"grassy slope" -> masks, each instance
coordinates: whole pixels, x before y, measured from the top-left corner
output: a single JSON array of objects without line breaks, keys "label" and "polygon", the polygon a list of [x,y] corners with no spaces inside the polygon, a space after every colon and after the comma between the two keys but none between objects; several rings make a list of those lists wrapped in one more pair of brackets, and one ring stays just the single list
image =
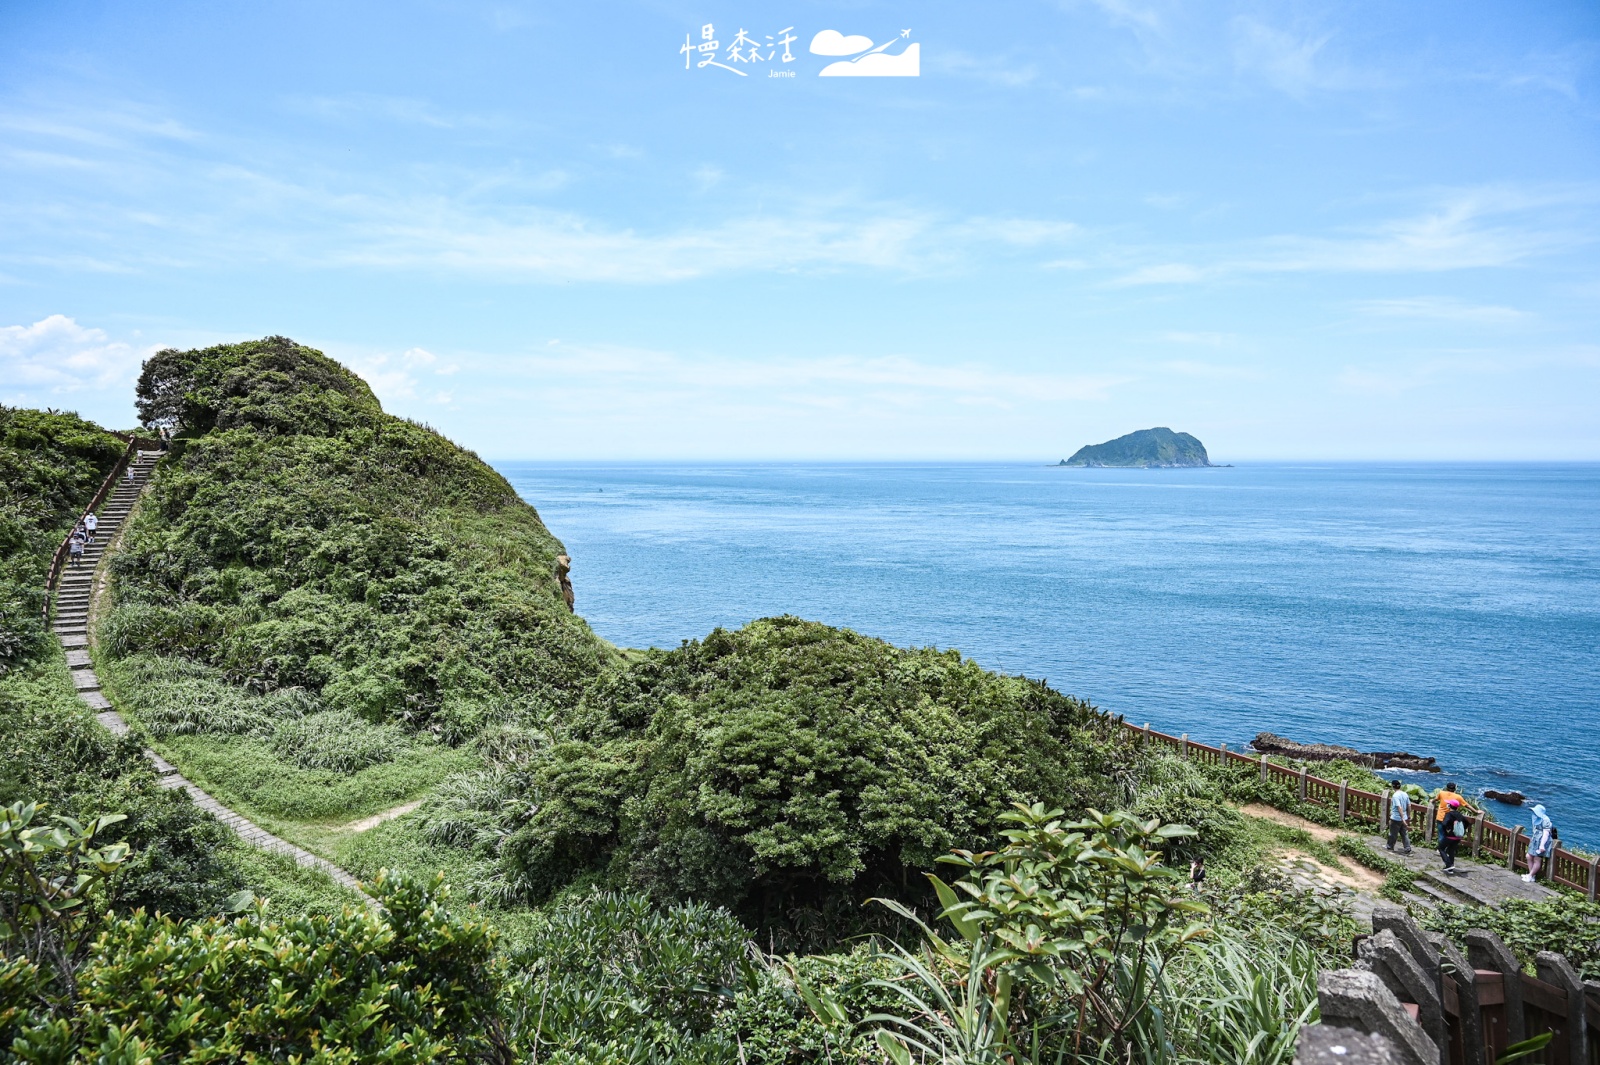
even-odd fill
[{"label": "grassy slope", "polygon": [[223,801],[275,831],[339,862],[382,852],[354,863],[364,875],[383,865],[426,871],[453,864],[452,856],[418,844],[402,823],[385,825],[364,839],[338,827],[426,794],[444,777],[481,764],[472,740],[490,723],[543,721],[573,706],[584,683],[617,656],[563,602],[553,565],[563,548],[497,472],[428,429],[385,414],[360,380],[314,351],[271,337],[256,343],[157,356],[142,395],[183,395],[184,440],[159,470],[130,525],[114,565],[116,605],[100,626],[97,656],[108,692],[173,762]]}]

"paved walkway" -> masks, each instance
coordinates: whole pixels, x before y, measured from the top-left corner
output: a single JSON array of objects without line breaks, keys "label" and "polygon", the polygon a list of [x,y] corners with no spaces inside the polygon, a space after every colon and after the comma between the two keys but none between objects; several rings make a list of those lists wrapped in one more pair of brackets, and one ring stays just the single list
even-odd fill
[{"label": "paved walkway", "polygon": [[1387,841],[1381,836],[1368,836],[1365,841],[1379,854],[1394,859],[1419,874],[1415,889],[1430,902],[1496,908],[1510,899],[1541,901],[1560,897],[1558,892],[1541,884],[1525,882],[1502,864],[1482,864],[1463,854],[1457,858],[1454,874],[1446,874],[1436,851],[1416,846],[1410,855],[1386,851]]},{"label": "paved walkway", "polygon": [[[140,452],[130,466],[132,477],[123,476],[98,513],[99,523],[95,542],[87,546],[81,565],[64,567],[53,604],[52,629],[63,646],[78,697],[97,712],[98,721],[116,736],[128,734],[128,725],[105,696],[92,666],[88,646],[88,621],[97,579],[103,589],[106,578],[98,566],[149,479],[160,453]],[[378,904],[361,890],[358,880],[329,861],[271,834],[235,812],[191,782],[154,751],[146,748],[143,753],[155,768],[162,788],[185,790],[199,807],[211,813],[246,841],[258,848],[287,856],[300,866],[319,870],[340,885],[357,893],[374,908]]]}]

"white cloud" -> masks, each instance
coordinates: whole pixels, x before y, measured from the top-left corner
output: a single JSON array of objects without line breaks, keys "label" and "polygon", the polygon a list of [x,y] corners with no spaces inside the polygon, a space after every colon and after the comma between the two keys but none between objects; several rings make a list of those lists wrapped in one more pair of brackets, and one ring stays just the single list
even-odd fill
[{"label": "white cloud", "polygon": [[126,387],[136,379],[142,361],[156,348],[137,348],[125,342],[111,340],[103,330],[83,327],[70,317],[56,314],[29,325],[0,327],[0,380],[5,380],[9,402],[45,402],[39,397]]},{"label": "white cloud", "polygon": [[[422,375],[446,376],[455,373],[460,368],[455,363],[441,364],[437,355],[421,347],[413,347],[396,356],[385,352],[348,354],[342,358],[371,388],[385,406],[417,399],[422,383]],[[439,392],[432,398],[434,403],[449,403],[449,392]]]}]

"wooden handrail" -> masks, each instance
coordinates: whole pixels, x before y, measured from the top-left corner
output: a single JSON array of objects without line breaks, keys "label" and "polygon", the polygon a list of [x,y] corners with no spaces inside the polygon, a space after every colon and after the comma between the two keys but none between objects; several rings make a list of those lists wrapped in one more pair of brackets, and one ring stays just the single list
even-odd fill
[{"label": "wooden handrail", "polygon": [[[127,446],[115,465],[73,525],[74,531],[78,523],[99,507],[114,488],[119,477],[143,444],[153,449],[160,447],[159,442],[141,438],[133,433],[123,433],[107,430],[109,434],[127,441]],[[62,567],[68,554],[72,531],[70,529],[55,551],[47,574],[45,586],[45,600],[41,611],[43,624],[48,628],[52,611],[53,593],[59,580]]]}]

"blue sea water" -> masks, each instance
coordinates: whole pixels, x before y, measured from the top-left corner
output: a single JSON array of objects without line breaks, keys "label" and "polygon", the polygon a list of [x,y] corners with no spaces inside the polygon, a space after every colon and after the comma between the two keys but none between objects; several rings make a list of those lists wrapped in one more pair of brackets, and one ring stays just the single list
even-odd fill
[{"label": "blue sea water", "polygon": [[[573,555],[577,608],[603,636],[623,646],[667,646],[754,618],[787,613],[845,626],[901,644],[955,648],[989,668],[1032,676],[1159,730],[1241,747],[1264,729],[1297,739],[1433,755],[1467,789],[1520,790],[1548,805],[1566,842],[1600,843],[1600,465],[1251,465],[1219,469],[1128,471],[992,464],[571,465],[503,463],[498,466]],[[1502,821],[1527,816],[1500,806]],[[1417,775],[1430,788],[1445,778]]]}]

